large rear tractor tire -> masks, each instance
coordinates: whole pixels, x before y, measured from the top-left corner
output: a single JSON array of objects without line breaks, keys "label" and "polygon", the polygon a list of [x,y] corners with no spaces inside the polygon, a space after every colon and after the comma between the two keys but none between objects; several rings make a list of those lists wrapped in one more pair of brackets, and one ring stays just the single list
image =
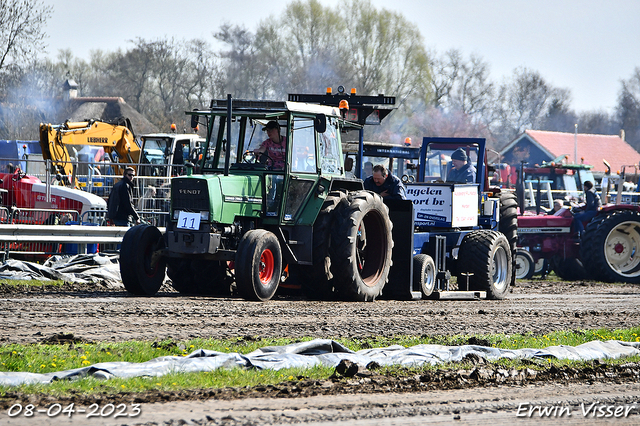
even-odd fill
[{"label": "large rear tractor tire", "polygon": [[513,265],[510,246],[506,237],[501,233],[490,230],[478,230],[471,232],[465,236],[460,246],[458,256],[458,283],[466,282],[466,277],[461,273],[470,273],[469,280],[469,290],[486,291],[488,299],[503,299],[507,294],[513,273],[512,269]]},{"label": "large rear tractor tire", "polygon": [[272,233],[263,229],[247,231],[239,242],[235,263],[235,272],[237,289],[241,296],[247,300],[266,301],[272,298],[278,287],[282,270],[282,256],[280,246],[276,236]]},{"label": "large rear tractor tire", "polygon": [[332,265],[329,249],[331,242],[331,230],[335,223],[335,210],[341,202],[346,201],[347,197],[344,192],[335,191],[328,194],[319,213],[313,228],[313,250],[312,259],[313,265],[309,266],[305,265],[290,265],[291,279],[299,283],[303,292],[307,298],[314,300],[331,300],[333,292],[333,275],[331,271]]},{"label": "large rear tractor tire", "polygon": [[523,249],[516,249],[516,255],[515,266],[516,270],[515,275],[517,279],[524,279],[529,280],[534,276],[536,264],[532,255],[527,251]]},{"label": "large rear tractor tire", "polygon": [[610,282],[640,283],[640,212],[632,210],[620,210],[601,216],[597,216],[587,227],[581,243],[581,256],[587,269],[594,277],[603,281]]},{"label": "large rear tractor tire", "polygon": [[226,262],[203,260],[173,259],[168,261],[167,270],[167,274],[171,280],[172,287],[181,294],[206,295],[217,295],[226,296],[230,295],[230,291],[232,279],[227,273],[227,267]]},{"label": "large rear tractor tire", "polygon": [[359,301],[372,301],[381,294],[384,287],[388,280],[389,271],[392,263],[391,259],[393,244],[391,231],[392,227],[387,208],[379,195],[368,191],[357,191],[348,195],[348,200],[340,204],[336,212],[336,221],[332,231],[330,251],[332,262],[334,278],[334,287],[340,296],[348,300]]},{"label": "large rear tractor tire", "polygon": [[425,299],[430,298],[435,288],[436,280],[436,271],[435,264],[431,256],[423,254],[416,254],[413,259],[413,271],[414,289],[420,288],[422,294],[422,298]]},{"label": "large rear tractor tire", "polygon": [[511,285],[515,285],[517,270],[515,262],[516,260],[516,252],[518,240],[517,230],[518,226],[517,220],[518,212],[518,203],[516,194],[511,192],[500,192],[500,210],[499,231],[504,234],[508,241],[511,249],[512,261],[514,262],[512,266],[513,274],[511,282]]},{"label": "large rear tractor tire", "polygon": [[165,247],[163,235],[156,227],[142,224],[131,228],[126,232],[121,245],[120,256],[120,270],[123,283],[127,291],[136,295],[154,295],[161,287],[165,277],[166,261],[160,254]]}]

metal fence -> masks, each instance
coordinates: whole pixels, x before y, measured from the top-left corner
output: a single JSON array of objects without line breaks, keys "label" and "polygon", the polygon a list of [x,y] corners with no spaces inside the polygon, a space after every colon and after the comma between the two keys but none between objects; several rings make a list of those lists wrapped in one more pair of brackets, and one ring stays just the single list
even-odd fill
[{"label": "metal fence", "polygon": [[104,247],[118,247],[129,227],[73,225],[35,225],[13,224],[0,224],[0,244],[3,248],[2,252],[3,262],[10,258],[19,258],[29,260],[42,260],[53,254],[68,254],[95,253],[99,251],[105,251]]},{"label": "metal fence", "polygon": [[[170,204],[170,175],[176,175],[185,173],[185,166],[173,165],[152,165],[139,163],[131,165],[137,168],[138,172],[134,182],[134,204],[142,219],[157,226],[166,226]],[[24,158],[18,162],[14,159],[0,158],[0,165],[5,164],[4,170],[0,170],[0,178],[5,179],[13,179],[14,190],[2,195],[3,200],[2,205],[9,207],[15,205],[26,205],[24,198],[33,195],[29,194],[29,184],[22,184],[14,168],[5,165],[11,161],[15,164],[24,167],[23,173],[27,176],[35,177],[48,186],[62,185],[65,178],[50,173],[52,169],[50,160],[43,160],[40,156],[32,155],[28,158]],[[67,177],[67,181],[75,181],[76,177],[81,190],[92,193],[107,201],[114,184],[120,180],[123,176],[114,174],[114,164],[110,163],[90,162],[80,162],[74,161],[73,165],[76,175]],[[79,203],[70,207],[82,211]]]}]

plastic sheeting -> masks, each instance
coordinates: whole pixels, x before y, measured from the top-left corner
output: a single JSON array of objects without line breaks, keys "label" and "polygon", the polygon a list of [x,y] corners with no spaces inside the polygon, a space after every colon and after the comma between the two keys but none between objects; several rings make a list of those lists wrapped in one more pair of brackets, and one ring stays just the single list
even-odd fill
[{"label": "plastic sheeting", "polygon": [[0,265],[0,278],[22,280],[62,280],[66,282],[82,284],[91,283],[101,284],[106,287],[111,288],[122,287],[117,254],[109,255],[99,253],[97,254],[81,254],[70,257],[66,256],[52,256],[42,265],[32,262],[21,261],[9,258],[6,263]]},{"label": "plastic sheeting", "polygon": [[325,339],[317,339],[311,341],[281,346],[264,347],[245,355],[237,353],[226,353],[199,349],[184,357],[174,356],[159,357],[143,363],[113,362],[95,364],[87,367],[43,374],[16,372],[0,372],[0,386],[13,386],[32,383],[50,383],[56,380],[72,380],[90,377],[105,379],[116,377],[162,376],[170,373],[187,372],[207,372],[222,368],[230,369],[235,367],[279,370],[285,368],[307,368],[319,365],[335,367],[344,359],[352,361],[363,367],[373,362],[383,366],[399,365],[407,367],[460,361],[470,354],[474,354],[492,362],[501,358],[516,359],[540,359],[551,358],[571,360],[587,360],[625,357],[640,354],[640,342],[604,341],[592,341],[575,347],[565,346],[553,346],[542,349],[525,349],[511,350],[472,345],[454,346],[430,345],[418,345],[407,348],[397,345],[384,348],[367,349],[355,352],[334,341]]}]

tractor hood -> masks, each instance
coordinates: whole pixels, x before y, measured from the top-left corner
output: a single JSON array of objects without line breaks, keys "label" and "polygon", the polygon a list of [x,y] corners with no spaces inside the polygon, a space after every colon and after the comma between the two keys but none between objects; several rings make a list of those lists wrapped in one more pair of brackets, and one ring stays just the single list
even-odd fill
[{"label": "tractor hood", "polygon": [[201,212],[208,211],[210,215],[209,220],[214,223],[231,224],[239,217],[259,217],[263,207],[263,197],[264,191],[261,176],[253,175],[242,175],[236,174],[227,176],[221,175],[199,175],[178,177],[172,180],[172,204],[173,218],[177,217],[175,211]]}]

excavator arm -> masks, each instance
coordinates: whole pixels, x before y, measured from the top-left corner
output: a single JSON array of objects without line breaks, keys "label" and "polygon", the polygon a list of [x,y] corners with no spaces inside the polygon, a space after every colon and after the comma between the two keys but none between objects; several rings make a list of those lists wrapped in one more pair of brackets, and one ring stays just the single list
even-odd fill
[{"label": "excavator arm", "polygon": [[72,185],[78,188],[78,183],[75,174],[75,167],[78,161],[78,152],[87,146],[100,148],[104,151],[107,162],[114,167],[114,173],[121,174],[126,164],[136,168],[135,164],[140,162],[141,151],[128,119],[121,119],[115,122],[107,122],[99,120],[94,120],[79,122],[66,122],[60,125],[40,124],[40,142],[43,158],[52,161],[52,171],[61,175],[65,184]]}]

